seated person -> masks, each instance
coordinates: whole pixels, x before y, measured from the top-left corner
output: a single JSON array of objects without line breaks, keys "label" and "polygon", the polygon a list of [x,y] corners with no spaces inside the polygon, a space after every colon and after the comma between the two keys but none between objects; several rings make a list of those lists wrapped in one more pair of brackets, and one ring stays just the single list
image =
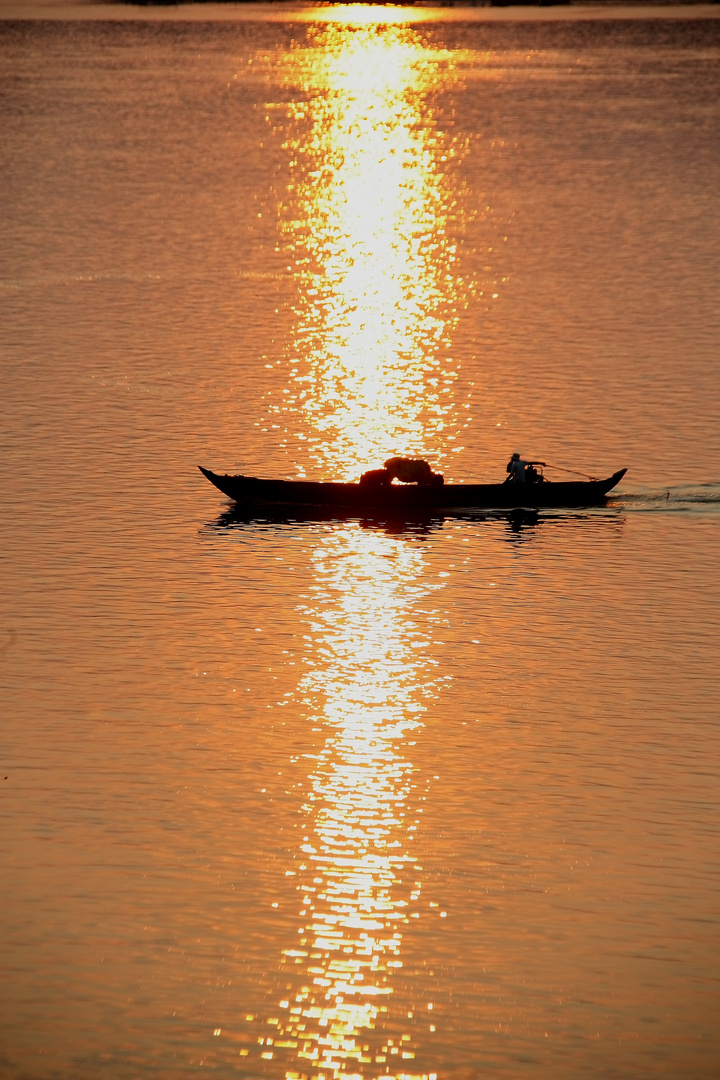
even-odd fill
[{"label": "seated person", "polygon": [[532,483],[541,482],[543,478],[536,470],[534,466],[539,466],[544,467],[546,463],[538,461],[527,461],[521,458],[520,454],[515,452],[508,463],[506,469],[509,475],[506,482],[525,483],[527,482]]}]

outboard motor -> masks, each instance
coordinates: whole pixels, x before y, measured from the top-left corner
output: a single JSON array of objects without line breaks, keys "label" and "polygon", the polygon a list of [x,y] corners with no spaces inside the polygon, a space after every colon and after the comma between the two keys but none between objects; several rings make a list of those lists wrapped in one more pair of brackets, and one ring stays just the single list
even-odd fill
[{"label": "outboard motor", "polygon": [[525,482],[528,484],[544,483],[545,479],[541,468],[537,467],[533,464],[527,464],[525,471]]}]

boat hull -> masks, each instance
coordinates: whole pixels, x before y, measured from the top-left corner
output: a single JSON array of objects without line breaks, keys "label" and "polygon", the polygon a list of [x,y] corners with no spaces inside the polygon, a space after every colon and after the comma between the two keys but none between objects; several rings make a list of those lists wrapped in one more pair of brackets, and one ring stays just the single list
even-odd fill
[{"label": "boat hull", "polygon": [[413,485],[394,485],[374,490],[352,483],[275,480],[239,475],[219,475],[199,465],[200,470],[213,485],[241,506],[254,507],[296,507],[334,509],[345,512],[383,512],[392,515],[405,515],[415,513],[463,511],[477,509],[538,509],[556,507],[582,507],[602,504],[607,494],[625,475],[625,468],[602,480],[530,484],[449,484],[436,488]]}]

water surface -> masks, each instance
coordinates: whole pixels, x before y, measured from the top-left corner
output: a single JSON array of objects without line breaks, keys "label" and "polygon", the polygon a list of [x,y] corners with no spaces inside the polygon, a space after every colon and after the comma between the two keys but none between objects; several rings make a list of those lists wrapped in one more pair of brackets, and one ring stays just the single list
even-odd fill
[{"label": "water surface", "polygon": [[[329,1078],[705,1077],[718,1073],[718,644],[717,113],[720,22],[698,18],[463,21],[406,22],[156,21],[1,21],[4,243],[1,256],[4,477],[2,631],[3,1075],[14,1078],[152,1077]],[[348,480],[396,453],[422,454],[453,482],[500,479],[514,450],[596,476],[630,468],[608,507],[520,517],[490,513],[412,521],[240,515],[195,469]]]}]

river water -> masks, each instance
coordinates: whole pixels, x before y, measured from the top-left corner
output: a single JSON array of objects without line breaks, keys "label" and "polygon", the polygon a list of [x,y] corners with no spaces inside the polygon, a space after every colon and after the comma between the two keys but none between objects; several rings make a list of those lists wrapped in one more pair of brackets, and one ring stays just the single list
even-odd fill
[{"label": "river water", "polygon": [[[720,21],[699,7],[603,18],[575,12],[292,9],[64,9],[0,21],[3,245],[0,254],[3,446],[0,834],[3,873],[0,1075],[15,1080],[138,1080],[202,1076],[270,1080],[705,1078],[718,1076],[719,873],[720,387],[717,370]],[[511,451],[598,476],[630,470],[606,507],[513,519],[501,512],[415,521],[240,516],[197,470],[348,480],[399,452],[422,455],[454,482],[502,480]]]}]

